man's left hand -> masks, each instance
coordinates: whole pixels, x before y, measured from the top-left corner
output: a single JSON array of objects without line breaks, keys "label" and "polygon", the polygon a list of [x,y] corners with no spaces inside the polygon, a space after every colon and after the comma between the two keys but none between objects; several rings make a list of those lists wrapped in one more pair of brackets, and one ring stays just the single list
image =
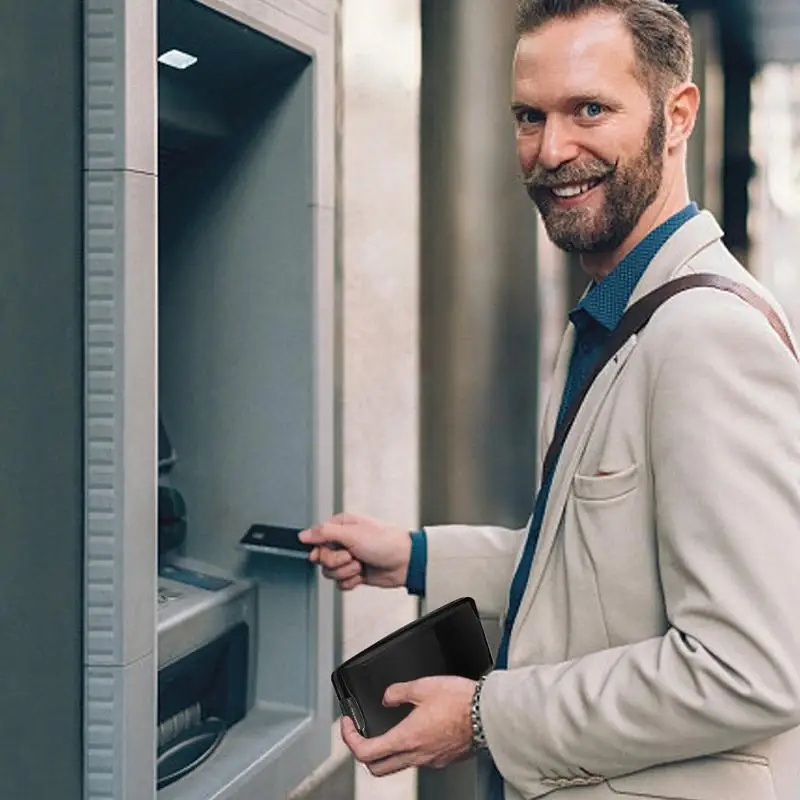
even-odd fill
[{"label": "man's left hand", "polygon": [[342,716],[341,729],[343,739],[358,761],[363,762],[374,776],[384,776],[412,767],[443,767],[462,758],[470,752],[472,740],[470,710],[476,682],[460,677],[445,676],[425,678],[407,683],[395,684],[389,687],[384,696],[384,704],[391,707],[409,703],[415,707],[408,716],[384,735],[371,739],[360,736],[349,716]]}]

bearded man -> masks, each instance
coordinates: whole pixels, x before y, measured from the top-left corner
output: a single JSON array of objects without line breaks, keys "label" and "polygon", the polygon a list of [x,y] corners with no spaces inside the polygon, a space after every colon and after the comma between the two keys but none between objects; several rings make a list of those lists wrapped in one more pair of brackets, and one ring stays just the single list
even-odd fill
[{"label": "bearded man", "polygon": [[523,530],[453,525],[411,532],[350,515],[338,516],[302,534],[325,573],[346,591],[360,584],[406,587],[434,608],[460,596],[474,596],[483,616],[499,618],[504,633],[494,669],[478,683],[457,677],[429,678],[388,688],[385,703],[416,707],[401,723],[380,738],[364,739],[344,717],[341,731],[353,754],[379,776],[412,766],[441,766],[477,750],[488,750],[493,766],[491,800],[528,800],[552,793],[557,800],[599,800],[624,797],[670,800],[796,800],[800,791],[800,376],[790,335],[775,335],[787,323],[775,300],[730,256],[715,218],[690,202],[686,170],[687,146],[701,101],[692,75],[692,45],[688,23],[662,0],[519,0],[512,103],[518,154],[526,188],[556,246],[579,255],[591,285],[570,316],[541,433],[543,454],[628,308],[671,279],[702,272],[733,279],[763,300],[761,310],[735,295],[705,287],[683,292],[663,305],[640,333],[629,337],[592,383],[568,435],[544,465],[531,518]]}]

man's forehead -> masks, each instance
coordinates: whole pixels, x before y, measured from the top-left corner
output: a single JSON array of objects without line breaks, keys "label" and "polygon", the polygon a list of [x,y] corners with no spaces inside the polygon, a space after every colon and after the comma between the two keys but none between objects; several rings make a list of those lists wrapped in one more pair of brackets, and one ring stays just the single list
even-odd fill
[{"label": "man's forehead", "polygon": [[554,20],[529,34],[523,34],[518,43],[514,61],[514,76],[517,87],[547,91],[549,87],[559,92],[578,93],[587,91],[592,85],[605,88],[621,80],[635,78],[636,60],[633,39],[621,16],[612,12],[590,12],[579,17]]}]

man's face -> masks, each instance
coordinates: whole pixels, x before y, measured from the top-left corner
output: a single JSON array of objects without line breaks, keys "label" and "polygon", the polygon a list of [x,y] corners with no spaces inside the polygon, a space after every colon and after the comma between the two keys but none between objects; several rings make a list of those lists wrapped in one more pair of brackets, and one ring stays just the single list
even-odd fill
[{"label": "man's face", "polygon": [[621,17],[609,12],[595,12],[570,20],[556,20],[521,38],[515,55],[513,108],[516,120],[518,154],[527,191],[541,213],[549,238],[564,251],[590,254],[612,252],[623,243],[657,195],[663,180],[665,121],[663,103],[655,103],[637,75],[634,42]]}]

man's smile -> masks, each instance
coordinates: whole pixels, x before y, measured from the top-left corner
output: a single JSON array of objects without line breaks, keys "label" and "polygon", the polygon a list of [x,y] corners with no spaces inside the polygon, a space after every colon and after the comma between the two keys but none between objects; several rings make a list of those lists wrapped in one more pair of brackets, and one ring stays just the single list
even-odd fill
[{"label": "man's smile", "polygon": [[582,204],[594,194],[594,190],[605,182],[605,178],[600,177],[578,183],[576,182],[550,187],[544,189],[550,197],[552,202],[558,207],[565,208],[570,208]]}]

